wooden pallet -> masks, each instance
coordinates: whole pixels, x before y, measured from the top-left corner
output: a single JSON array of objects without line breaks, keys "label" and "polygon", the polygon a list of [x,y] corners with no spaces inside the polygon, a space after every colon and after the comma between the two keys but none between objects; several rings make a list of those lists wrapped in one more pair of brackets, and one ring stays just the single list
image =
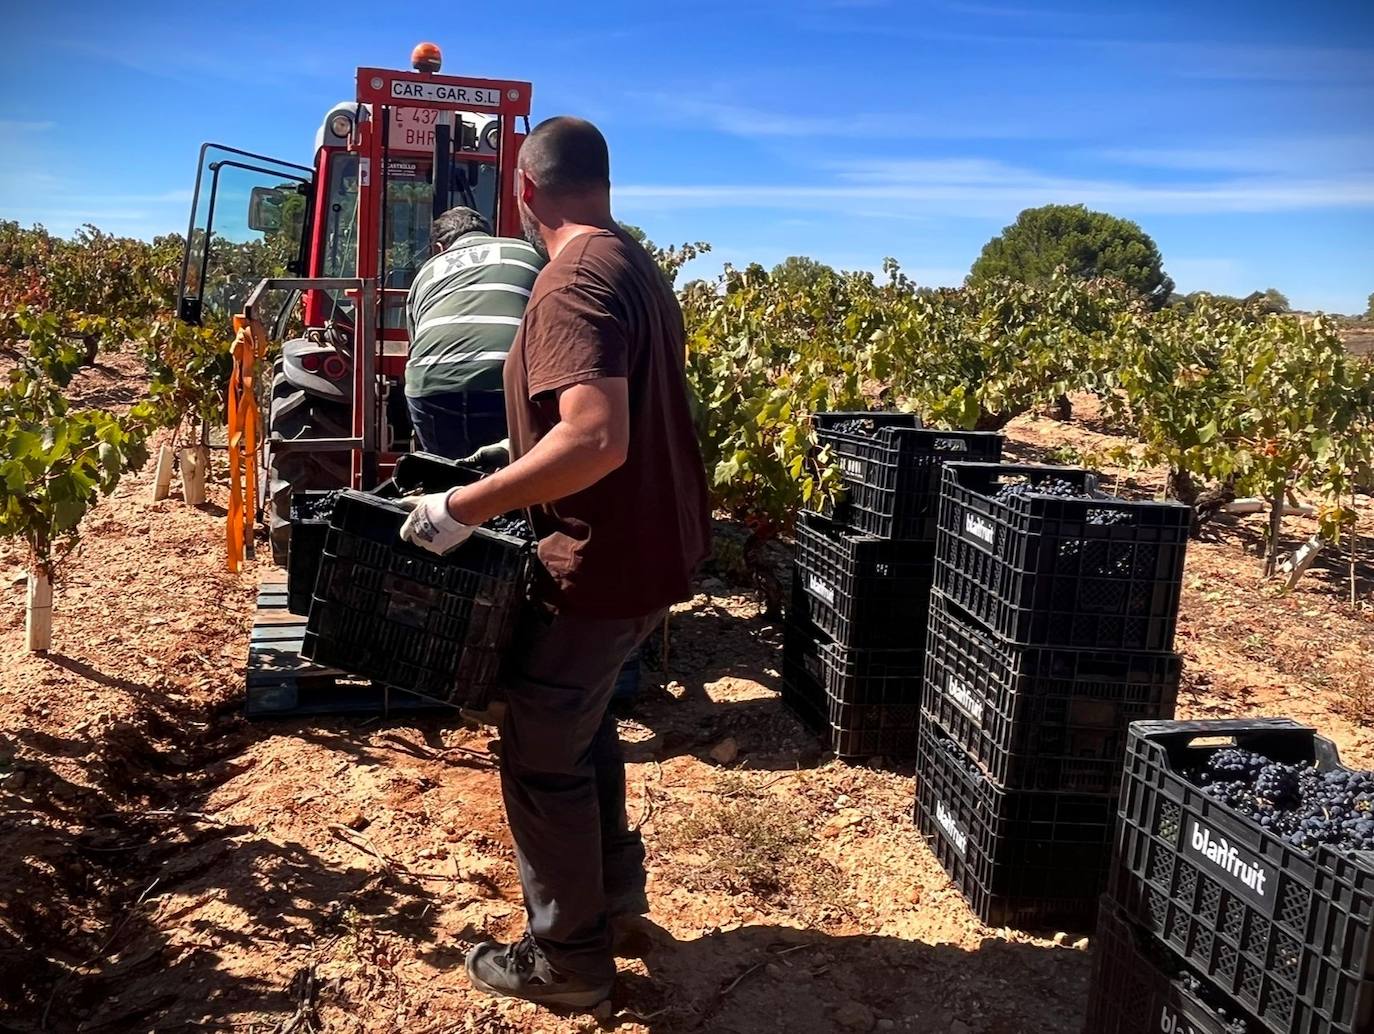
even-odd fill
[{"label": "wooden pallet", "polygon": [[454,711],[453,705],[427,699],[334,669],[316,665],[300,656],[307,619],[288,611],[285,571],[273,570],[262,575],[247,659],[245,713],[250,718],[327,714],[370,714],[381,715],[429,710]]}]

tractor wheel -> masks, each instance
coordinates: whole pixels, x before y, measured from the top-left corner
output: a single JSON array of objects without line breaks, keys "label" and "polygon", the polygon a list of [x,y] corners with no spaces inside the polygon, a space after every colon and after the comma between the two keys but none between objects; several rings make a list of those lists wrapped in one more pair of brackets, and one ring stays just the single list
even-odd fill
[{"label": "tractor wheel", "polygon": [[[351,465],[348,453],[272,452],[261,482],[265,487],[264,505],[274,563],[285,566],[290,532],[290,500],[293,489],[328,489],[345,487],[350,483]],[[280,372],[274,378],[267,433],[288,440],[348,436],[349,409],[306,397],[304,391],[292,388]]]}]

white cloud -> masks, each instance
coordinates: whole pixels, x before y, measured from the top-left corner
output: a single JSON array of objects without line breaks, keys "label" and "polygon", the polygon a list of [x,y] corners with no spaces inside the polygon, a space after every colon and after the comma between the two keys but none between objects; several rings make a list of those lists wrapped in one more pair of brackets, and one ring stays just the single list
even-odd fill
[{"label": "white cloud", "polygon": [[1374,207],[1374,174],[1297,177],[1234,177],[1185,183],[1145,183],[1128,180],[1059,176],[985,159],[945,159],[941,160],[881,161],[851,165],[830,183],[627,184],[616,188],[616,198],[642,207],[683,208],[716,206],[769,209],[832,206],[836,211],[863,206],[890,210],[896,215],[1002,217],[1024,208],[1051,203],[1082,204],[1122,213],[1183,214],[1227,212],[1257,212]]},{"label": "white cloud", "polygon": [[1179,171],[1254,173],[1302,172],[1316,170],[1329,174],[1336,171],[1374,171],[1374,135],[1339,135],[1322,137],[1286,137],[1255,140],[1216,141],[1205,147],[1127,147],[1103,149],[1094,153],[1092,157],[1123,165]]},{"label": "white cloud", "polygon": [[800,113],[671,94],[632,94],[635,100],[655,107],[660,117],[682,125],[692,125],[747,139],[827,139],[847,146],[855,140],[910,140],[1038,139],[1062,135],[1062,127],[1042,127],[1026,119],[1008,116],[1003,120],[980,118],[952,118],[940,113],[921,115],[905,110],[884,112],[840,111],[828,113],[816,108]]}]

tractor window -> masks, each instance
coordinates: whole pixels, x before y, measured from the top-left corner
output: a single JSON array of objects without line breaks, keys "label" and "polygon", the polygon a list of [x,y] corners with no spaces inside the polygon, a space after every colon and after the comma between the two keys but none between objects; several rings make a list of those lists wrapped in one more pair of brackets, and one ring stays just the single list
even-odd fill
[{"label": "tractor window", "polygon": [[[433,216],[433,194],[432,173],[428,163],[420,163],[408,158],[394,159],[388,171],[386,222],[385,287],[395,289],[408,289],[421,268],[431,255],[431,227]],[[448,207],[463,205],[484,213],[494,226],[497,175],[495,164],[459,161],[454,163]],[[383,326],[394,328],[404,327],[404,313],[399,307],[387,307]]]},{"label": "tractor window", "polygon": [[321,274],[326,277],[348,277],[356,274],[358,183],[358,155],[337,152],[330,160],[329,188]]},{"label": "tractor window", "polygon": [[[185,253],[179,297],[179,314],[189,322],[227,329],[260,279],[296,275],[302,270],[302,242],[307,236],[311,213],[311,170],[219,145],[204,146]],[[277,297],[265,297],[262,318],[270,325],[295,300],[282,291]]]}]

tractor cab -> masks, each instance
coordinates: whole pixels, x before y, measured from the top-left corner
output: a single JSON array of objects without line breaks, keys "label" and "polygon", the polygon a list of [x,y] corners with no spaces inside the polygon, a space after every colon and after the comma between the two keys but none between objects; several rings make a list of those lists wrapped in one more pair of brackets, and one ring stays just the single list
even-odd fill
[{"label": "tractor cab", "polygon": [[[409,447],[411,430],[401,387],[409,347],[404,305],[408,288],[430,254],[431,220],[453,206],[465,205],[485,214],[498,235],[519,236],[514,169],[519,146],[528,130],[530,83],[439,75],[442,55],[432,43],[414,50],[411,71],[358,68],[354,98],[331,107],[316,133],[311,164],[298,164],[219,144],[202,145],[181,276],[177,311],[183,320],[252,336],[263,368],[235,353],[254,401],[255,428],[244,428],[246,513],[253,514],[260,484],[276,559],[284,562],[291,492],[308,488],[373,487]],[[252,552],[252,535],[240,528],[241,549]]]}]

